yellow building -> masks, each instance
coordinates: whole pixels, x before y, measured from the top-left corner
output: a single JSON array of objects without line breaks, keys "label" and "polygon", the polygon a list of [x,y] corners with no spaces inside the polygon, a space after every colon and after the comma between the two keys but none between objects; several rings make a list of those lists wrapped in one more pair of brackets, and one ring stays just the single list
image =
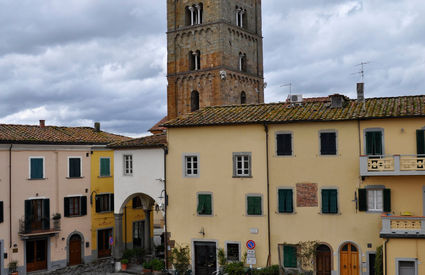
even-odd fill
[{"label": "yellow building", "polygon": [[[318,274],[374,274],[377,247],[384,245],[384,263],[389,274],[425,274],[420,262],[425,261],[424,239],[425,178],[424,159],[419,148],[425,147],[423,136],[425,121],[425,96],[419,96],[354,100],[336,94],[328,98],[308,99],[303,101],[253,105],[208,107],[164,124],[168,127],[167,192],[169,199],[167,224],[172,240],[179,244],[188,244],[192,251],[192,267],[196,274],[209,274],[217,269],[216,250],[223,247],[229,260],[240,260],[247,250],[246,244],[250,239],[256,243],[254,255],[251,251],[247,259],[256,267],[278,264],[286,270],[312,269]],[[300,253],[310,241],[317,245],[312,264],[303,265]]]}]

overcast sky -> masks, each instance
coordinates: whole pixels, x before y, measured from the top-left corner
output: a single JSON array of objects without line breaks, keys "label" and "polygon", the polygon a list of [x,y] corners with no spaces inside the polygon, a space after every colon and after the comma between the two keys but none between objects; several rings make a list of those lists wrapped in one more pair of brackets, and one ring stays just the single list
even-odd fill
[{"label": "overcast sky", "polygon": [[[68,1],[46,0],[0,0],[0,123],[37,124],[39,119],[45,119],[47,125],[92,126],[94,121],[100,121],[103,130],[134,136],[144,135],[148,129],[166,114],[166,0],[74,0]],[[365,68],[366,96],[372,97],[425,94],[425,0],[263,0],[263,23],[265,80],[268,84],[265,94],[266,102],[285,101],[290,89],[281,85],[292,82],[294,94],[302,94],[306,97],[327,95],[338,92],[355,98],[355,83],[360,80],[358,63],[369,61]]]}]

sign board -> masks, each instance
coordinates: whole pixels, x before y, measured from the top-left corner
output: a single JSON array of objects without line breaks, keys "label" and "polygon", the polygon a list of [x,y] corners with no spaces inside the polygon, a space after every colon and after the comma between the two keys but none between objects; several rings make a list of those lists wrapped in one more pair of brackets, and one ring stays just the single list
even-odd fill
[{"label": "sign board", "polygon": [[247,257],[255,257],[256,253],[255,254],[255,250],[247,250]]},{"label": "sign board", "polygon": [[109,244],[112,246],[114,242],[113,239],[112,235],[110,238],[109,236]]},{"label": "sign board", "polygon": [[252,265],[256,265],[256,258],[248,258],[246,259],[247,263],[247,264]]},{"label": "sign board", "polygon": [[255,249],[256,244],[255,243],[253,240],[249,240],[248,242],[247,240],[246,247],[251,250],[254,249]]}]

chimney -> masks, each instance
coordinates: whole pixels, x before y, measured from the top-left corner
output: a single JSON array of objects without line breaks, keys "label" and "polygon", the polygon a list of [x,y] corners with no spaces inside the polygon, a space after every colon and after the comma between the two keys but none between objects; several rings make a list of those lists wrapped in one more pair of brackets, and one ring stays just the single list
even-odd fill
[{"label": "chimney", "polygon": [[365,100],[364,93],[364,83],[357,83],[357,99],[359,102],[363,102]]},{"label": "chimney", "polygon": [[39,120],[39,124],[40,128],[44,128],[45,126],[45,120]]},{"label": "chimney", "polygon": [[343,107],[345,102],[345,98],[344,95],[338,94],[334,94],[329,96],[331,100],[331,108],[341,108]]},{"label": "chimney", "polygon": [[94,124],[94,128],[96,132],[100,132],[100,122],[95,122]]}]

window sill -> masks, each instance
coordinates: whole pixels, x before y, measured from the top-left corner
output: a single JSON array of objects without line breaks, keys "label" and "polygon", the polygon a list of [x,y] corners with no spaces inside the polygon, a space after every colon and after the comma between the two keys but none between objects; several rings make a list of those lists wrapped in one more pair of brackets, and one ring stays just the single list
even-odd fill
[{"label": "window sill", "polygon": [[279,158],[288,158],[295,157],[295,155],[294,154],[288,155],[279,155],[275,154],[274,157]]},{"label": "window sill", "polygon": [[98,176],[98,178],[111,178],[114,176]]},{"label": "window sill", "polygon": [[82,179],[85,177],[80,176],[82,177],[66,177],[66,179]]},{"label": "window sill", "polygon": [[86,216],[84,215],[74,215],[70,216],[64,216],[64,218],[76,218]]},{"label": "window sill", "polygon": [[322,215],[326,215],[335,216],[342,215],[340,212],[336,213],[326,213],[320,212],[317,214]]},{"label": "window sill", "polygon": [[125,174],[122,176],[127,177],[133,177],[133,174]]},{"label": "window sill", "polygon": [[294,215],[298,213],[294,211],[295,212],[280,212],[276,211],[275,214],[282,215]]},{"label": "window sill", "polygon": [[319,154],[318,157],[339,157],[342,155],[338,154]]},{"label": "window sill", "polygon": [[251,176],[242,176],[234,175],[231,177],[236,178],[253,178],[253,176],[249,175]]},{"label": "window sill", "polygon": [[109,211],[105,211],[95,212],[97,214],[104,214],[113,213],[113,210]]},{"label": "window sill", "polygon": [[387,213],[382,210],[369,210],[364,212],[367,212],[365,213],[372,214],[380,214]]},{"label": "window sill", "polygon": [[28,178],[28,180],[33,181],[42,180],[46,180],[49,178]]},{"label": "window sill", "polygon": [[212,214],[201,214],[197,213],[196,215],[199,217],[214,217],[214,215]]},{"label": "window sill", "polygon": [[264,215],[263,214],[259,215],[253,215],[247,214],[244,216],[249,217],[264,217]]}]

